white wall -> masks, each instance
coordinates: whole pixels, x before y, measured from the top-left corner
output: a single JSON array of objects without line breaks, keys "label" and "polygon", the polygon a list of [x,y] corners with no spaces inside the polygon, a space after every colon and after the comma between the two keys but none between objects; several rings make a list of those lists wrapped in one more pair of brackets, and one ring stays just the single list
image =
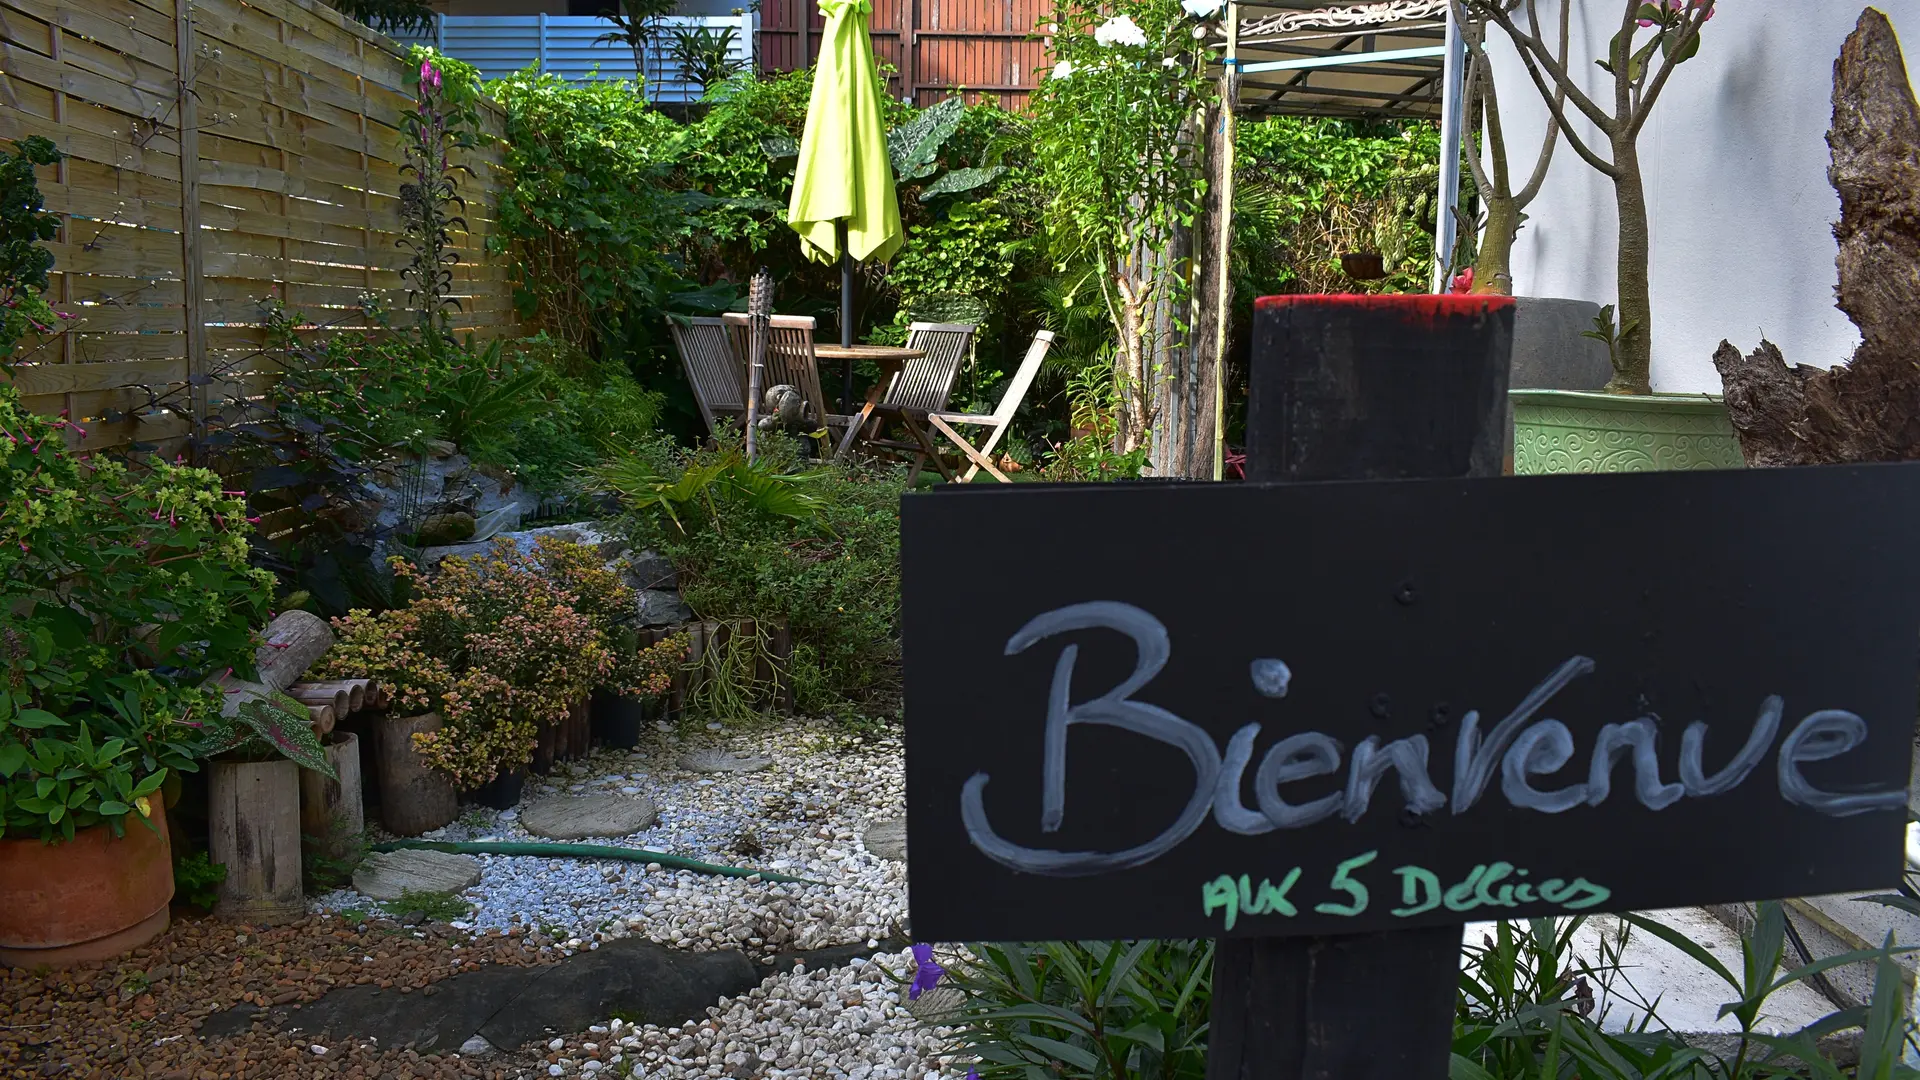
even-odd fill
[{"label": "white wall", "polygon": [[[1697,56],[1676,70],[1639,141],[1651,223],[1654,322],[1652,380],[1656,391],[1695,392],[1721,389],[1710,356],[1724,338],[1748,352],[1764,335],[1781,347],[1789,363],[1829,366],[1849,358],[1860,338],[1847,317],[1834,307],[1836,245],[1830,230],[1840,207],[1826,176],[1833,62],[1863,8],[1859,0],[1719,0]],[[1613,301],[1616,218],[1611,184],[1563,143],[1514,251],[1515,293]],[[1489,37],[1517,184],[1531,170],[1546,107],[1497,28]],[[1623,0],[1566,0],[1575,4],[1572,59],[1611,103],[1611,78],[1594,66],[1619,23]],[[1909,65],[1920,64],[1920,0],[1874,0],[1905,36]],[[1558,29],[1558,0],[1540,0],[1541,20]],[[1605,157],[1604,145],[1582,117],[1578,131]]]}]

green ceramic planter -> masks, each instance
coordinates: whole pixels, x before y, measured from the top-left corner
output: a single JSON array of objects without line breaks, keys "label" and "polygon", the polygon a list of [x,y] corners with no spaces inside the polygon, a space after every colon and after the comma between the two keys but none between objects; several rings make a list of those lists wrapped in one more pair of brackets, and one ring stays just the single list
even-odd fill
[{"label": "green ceramic planter", "polygon": [[1515,473],[1523,475],[1744,468],[1744,461],[1723,401],[1714,395],[1666,395],[1634,396],[1557,390],[1512,390],[1510,394],[1515,423]]}]

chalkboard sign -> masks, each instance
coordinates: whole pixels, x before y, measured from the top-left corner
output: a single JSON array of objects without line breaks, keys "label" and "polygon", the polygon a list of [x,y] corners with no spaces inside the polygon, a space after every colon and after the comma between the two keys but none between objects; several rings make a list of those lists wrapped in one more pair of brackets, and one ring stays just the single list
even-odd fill
[{"label": "chalkboard sign", "polygon": [[1789,470],[1374,483],[957,487],[905,498],[902,511],[911,924],[922,940],[1009,940],[1336,934],[1556,913],[1653,908],[1892,887],[1901,875],[1920,620],[1920,464]]}]

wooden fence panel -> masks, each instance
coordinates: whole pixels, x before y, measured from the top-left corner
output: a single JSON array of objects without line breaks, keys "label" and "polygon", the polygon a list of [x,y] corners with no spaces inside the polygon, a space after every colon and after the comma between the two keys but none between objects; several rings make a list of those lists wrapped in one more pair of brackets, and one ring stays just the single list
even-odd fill
[{"label": "wooden fence panel", "polygon": [[[412,106],[416,72],[393,42],[311,0],[0,0],[0,139],[48,136],[68,157],[41,175],[46,207],[61,218],[49,299],[66,318],[56,332],[21,343],[14,381],[29,409],[73,417],[87,433],[73,438],[77,447],[177,450],[222,399],[263,394],[275,376],[265,351],[268,314],[275,306],[299,316],[315,335],[367,327],[366,299],[398,312],[406,307],[399,195],[405,151],[402,112]],[[452,237],[463,259],[454,276],[458,327],[486,337],[517,332],[507,269],[483,254],[503,176],[497,144],[466,155],[474,175],[463,182],[468,229]],[[495,140],[504,131],[504,116],[488,105],[482,127]]]},{"label": "wooden fence panel", "polygon": [[[1011,110],[1024,110],[1048,60],[1042,22],[1051,10],[1048,0],[876,0],[869,24],[876,58],[896,69],[889,86],[894,95],[924,107],[954,92],[972,101],[988,100]],[[823,21],[815,0],[763,0],[757,53],[763,71],[790,71],[810,65],[818,55]]]}]

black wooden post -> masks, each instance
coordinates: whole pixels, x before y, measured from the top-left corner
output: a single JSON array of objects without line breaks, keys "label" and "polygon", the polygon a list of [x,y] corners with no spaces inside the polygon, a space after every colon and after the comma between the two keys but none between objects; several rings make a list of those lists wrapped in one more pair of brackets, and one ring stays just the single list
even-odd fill
[{"label": "black wooden post", "polygon": [[[1513,313],[1511,299],[1460,296],[1265,297],[1256,305],[1247,426],[1247,478],[1251,481],[1301,481],[1499,476]],[[1207,1080],[1441,1080],[1448,1074],[1452,1022],[1459,982],[1460,927],[1445,926],[1374,934],[1280,939],[1221,939],[1216,955]]]}]

